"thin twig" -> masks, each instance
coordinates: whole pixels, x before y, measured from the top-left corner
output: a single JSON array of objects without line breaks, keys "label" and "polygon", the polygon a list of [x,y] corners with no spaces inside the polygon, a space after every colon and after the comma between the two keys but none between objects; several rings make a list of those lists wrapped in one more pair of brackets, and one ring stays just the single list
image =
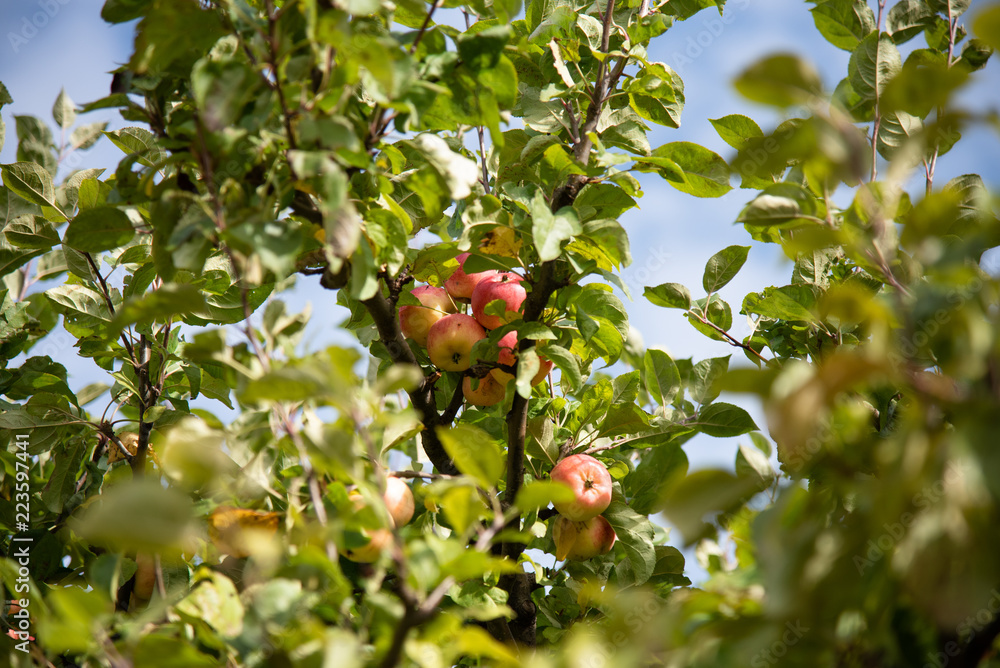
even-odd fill
[{"label": "thin twig", "polygon": [[754,354],[762,361],[766,363],[770,361],[749,345],[742,342],[736,339],[726,331],[700,314],[693,310],[688,310],[686,313],[700,322],[712,328],[726,338],[727,342],[736,347],[741,348]]},{"label": "thin twig", "polygon": [[[876,45],[876,72],[873,128],[871,141],[872,147],[872,161],[870,177],[870,181],[874,182],[877,177],[878,138],[880,130],[881,120],[879,105],[879,98],[878,63],[880,52],[880,47],[878,43]],[[886,0],[878,0],[878,11],[876,27],[877,31],[881,31],[882,21]]]},{"label": "thin twig", "polygon": [[[274,78],[274,88],[277,93],[284,123],[288,144],[288,150],[297,150],[297,144],[292,124],[292,115],[281,84],[278,62],[278,40],[277,27],[278,15],[274,13],[273,0],[265,0],[265,6],[268,17],[268,34],[267,38],[269,65],[271,67]],[[288,152],[286,149],[285,156],[293,180],[297,180],[296,171],[288,158]],[[281,9],[289,7],[290,3]]]},{"label": "thin twig", "polygon": [[[116,313],[111,297],[111,293],[105,278],[101,274],[93,257],[89,252],[84,252],[83,254],[91,268],[99,284],[101,293],[103,297],[112,319],[115,317]],[[120,335],[124,346],[129,355],[133,365],[137,367],[137,363],[134,350],[131,342],[124,331]]]}]

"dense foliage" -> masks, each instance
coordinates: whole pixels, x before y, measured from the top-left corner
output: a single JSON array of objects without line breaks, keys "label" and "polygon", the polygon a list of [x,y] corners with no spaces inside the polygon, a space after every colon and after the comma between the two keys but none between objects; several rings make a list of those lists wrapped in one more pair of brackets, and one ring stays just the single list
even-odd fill
[{"label": "dense foliage", "polygon": [[[979,176],[934,181],[935,163],[973,126],[996,126],[995,116],[956,106],[954,98],[1000,45],[1000,4],[966,17],[968,0],[816,1],[809,11],[830,47],[851,52],[848,70],[831,93],[809,63],[782,53],[748,66],[734,85],[748,100],[773,106],[786,119],[768,132],[744,114],[710,121],[733,152],[724,157],[692,142],[648,143],[650,126],[678,127],[684,102],[683,80],[667,65],[647,59],[647,46],[702,10],[723,12],[724,0],[478,1],[368,0],[106,0],[102,17],[113,24],[138,19],[133,56],[113,79],[110,95],[79,108],[63,94],[52,109],[60,144],[46,120],[15,115],[17,163],[1,166],[0,437],[3,441],[0,580],[6,588],[4,656],[14,665],[145,666],[493,665],[848,666],[997,665],[1000,498],[1000,283],[979,267],[983,252],[1000,244],[1000,222]],[[632,258],[621,218],[642,195],[636,172],[649,172],[687,196],[718,198],[738,183],[750,200],[740,215],[748,245],[726,247],[709,259],[700,288],[665,282],[634,296],[683,313],[698,332],[731,345],[739,358],[677,359],[630,339],[620,271]],[[471,299],[477,322],[489,324],[457,370],[400,328],[399,309],[419,305],[414,285],[444,286],[464,254],[465,274],[501,270],[524,278],[518,302]],[[613,479],[610,505],[599,510],[618,541],[557,551],[552,531],[573,498],[548,476],[557,462],[576,452],[595,456]],[[289,313],[280,295],[297,281],[317,282],[343,308],[358,346],[307,350],[300,340],[309,313]],[[792,262],[790,280],[729,305],[718,295],[745,263],[753,244],[779,244]],[[683,444],[696,434],[745,437],[730,470],[689,470]],[[109,139],[125,153],[116,170],[59,171],[61,157]],[[391,475],[410,484],[417,511],[408,524],[381,500]],[[717,399],[723,391],[757,394],[767,411],[766,435],[741,407]],[[92,360],[96,383],[72,390],[60,359],[72,354]],[[77,124],[77,112],[116,107],[134,127]],[[692,587],[683,548],[692,545],[709,577]],[[734,309],[753,323],[749,337],[733,335]],[[71,338],[38,354],[59,324]],[[661,511],[679,531],[671,535],[649,518]],[[0,106],[14,102],[0,83]]]}]

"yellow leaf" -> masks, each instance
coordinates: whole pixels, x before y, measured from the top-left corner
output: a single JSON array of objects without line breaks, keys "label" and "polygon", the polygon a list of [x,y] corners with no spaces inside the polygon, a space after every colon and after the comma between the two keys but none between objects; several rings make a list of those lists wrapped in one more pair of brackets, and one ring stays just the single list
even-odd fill
[{"label": "yellow leaf", "polygon": [[277,532],[280,514],[276,512],[269,512],[235,508],[228,506],[220,506],[210,513],[208,520],[209,536],[218,550],[237,558],[250,556],[254,542],[272,538]]},{"label": "yellow leaf", "polygon": [[486,233],[480,244],[480,250],[487,254],[515,258],[517,258],[522,245],[522,241],[516,237],[515,231],[512,227],[498,226]]}]

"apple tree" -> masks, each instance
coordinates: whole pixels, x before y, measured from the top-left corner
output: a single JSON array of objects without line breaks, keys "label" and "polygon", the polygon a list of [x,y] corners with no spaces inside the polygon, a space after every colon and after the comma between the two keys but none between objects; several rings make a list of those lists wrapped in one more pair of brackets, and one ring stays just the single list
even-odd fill
[{"label": "apple tree", "polygon": [[[101,16],[111,24],[137,20],[133,54],[112,80],[110,95],[79,107],[61,94],[51,116],[65,141],[57,144],[48,120],[16,115],[17,162],[1,166],[0,421],[5,656],[15,666],[622,665],[719,666],[991,666],[1000,625],[1000,459],[996,451],[1000,396],[1000,283],[981,267],[982,254],[1000,243],[994,200],[978,175],[935,180],[935,167],[969,129],[996,128],[996,117],[955,101],[1000,45],[1000,5],[967,14],[967,0],[815,0],[811,10],[819,36],[851,57],[840,82],[824,82],[810,63],[783,53],[750,64],[734,83],[740,94],[783,120],[766,131],[746,114],[722,114],[711,122],[731,150],[724,156],[685,140],[651,146],[651,127],[678,128],[685,99],[681,76],[649,55],[649,44],[699,12],[723,12],[724,0],[461,1],[376,0],[106,0]],[[673,187],[680,196],[719,197],[741,187],[746,244],[721,248],[707,263],[700,287],[668,281],[631,296],[620,272],[633,258],[623,221],[648,187]],[[682,313],[693,328],[733,354],[698,360],[643,348],[630,333],[623,295]],[[778,244],[789,259],[789,280],[728,304],[719,293],[762,244]],[[304,343],[308,312],[291,312],[281,295],[296,285],[313,287],[317,308],[342,310],[341,345]],[[743,438],[731,468],[690,470],[684,445],[696,435]],[[125,155],[115,169],[59,170],[61,155],[108,140]],[[135,125],[114,131],[77,121],[77,114],[110,107]],[[768,419],[762,426],[721,392],[758,397]],[[65,361],[86,359],[93,383],[71,385]],[[695,587],[682,548],[692,548],[705,573]],[[751,324],[745,338],[733,327],[735,310]],[[0,84],[0,106],[15,102]]]}]

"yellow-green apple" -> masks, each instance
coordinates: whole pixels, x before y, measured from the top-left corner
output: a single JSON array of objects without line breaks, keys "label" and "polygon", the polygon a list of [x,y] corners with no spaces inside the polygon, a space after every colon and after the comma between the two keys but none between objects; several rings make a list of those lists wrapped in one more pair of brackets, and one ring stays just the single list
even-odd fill
[{"label": "yellow-green apple", "polygon": [[478,380],[478,385],[474,390],[472,386],[473,379],[467,376],[463,380],[463,393],[466,400],[473,405],[484,407],[492,406],[502,401],[506,394],[504,385],[497,382],[491,375],[488,374],[484,377]]},{"label": "yellow-green apple", "polygon": [[474,289],[478,283],[484,279],[497,275],[499,272],[495,270],[490,270],[470,274],[466,274],[464,270],[464,264],[470,253],[462,253],[455,258],[460,265],[445,282],[444,286],[452,297],[456,299],[470,299]]},{"label": "yellow-green apple", "polygon": [[429,329],[436,322],[447,315],[457,312],[457,308],[445,288],[425,285],[411,289],[411,294],[419,300],[422,305],[404,305],[399,308],[399,320],[402,333],[422,346],[426,346]]},{"label": "yellow-green apple", "polygon": [[557,561],[570,560],[585,560],[608,553],[612,548],[616,540],[616,533],[608,521],[603,516],[599,515],[584,521],[574,521],[562,516],[557,517],[553,526],[553,538],[556,548],[556,557]]},{"label": "yellow-green apple", "polygon": [[136,566],[135,579],[133,585],[133,595],[138,599],[145,602],[151,599],[156,583],[156,579],[155,556],[147,552],[138,552],[135,558]]},{"label": "yellow-green apple", "polygon": [[574,494],[574,501],[553,503],[559,513],[568,519],[579,522],[588,520],[602,513],[610,504],[612,496],[612,479],[606,467],[597,459],[585,454],[575,454],[560,460],[551,470],[551,479],[569,486]]},{"label": "yellow-green apple", "polygon": [[509,272],[503,272],[482,280],[476,285],[471,298],[472,311],[477,321],[487,329],[494,329],[502,325],[503,321],[499,316],[486,314],[485,309],[488,304],[496,300],[501,300],[504,304],[505,311],[519,312],[526,297],[526,291],[522,283],[523,279],[519,275]]},{"label": "yellow-green apple", "polygon": [[[504,335],[498,342],[499,351],[498,362],[503,365],[512,366],[516,363],[516,357],[518,341],[516,331],[511,331]],[[543,381],[553,367],[553,362],[539,355],[540,368],[532,380],[533,386]],[[491,369],[491,374],[497,382],[504,386],[514,379],[513,375],[499,368]]]},{"label": "yellow-green apple", "polygon": [[415,501],[411,490],[404,480],[394,476],[388,476],[386,480],[386,487],[383,499],[396,528],[404,526],[412,519],[415,509]]},{"label": "yellow-green apple", "polygon": [[486,333],[474,317],[457,313],[445,316],[430,327],[427,339],[427,349],[431,362],[440,369],[447,371],[465,371],[472,365],[471,350],[476,342],[486,337]]}]

